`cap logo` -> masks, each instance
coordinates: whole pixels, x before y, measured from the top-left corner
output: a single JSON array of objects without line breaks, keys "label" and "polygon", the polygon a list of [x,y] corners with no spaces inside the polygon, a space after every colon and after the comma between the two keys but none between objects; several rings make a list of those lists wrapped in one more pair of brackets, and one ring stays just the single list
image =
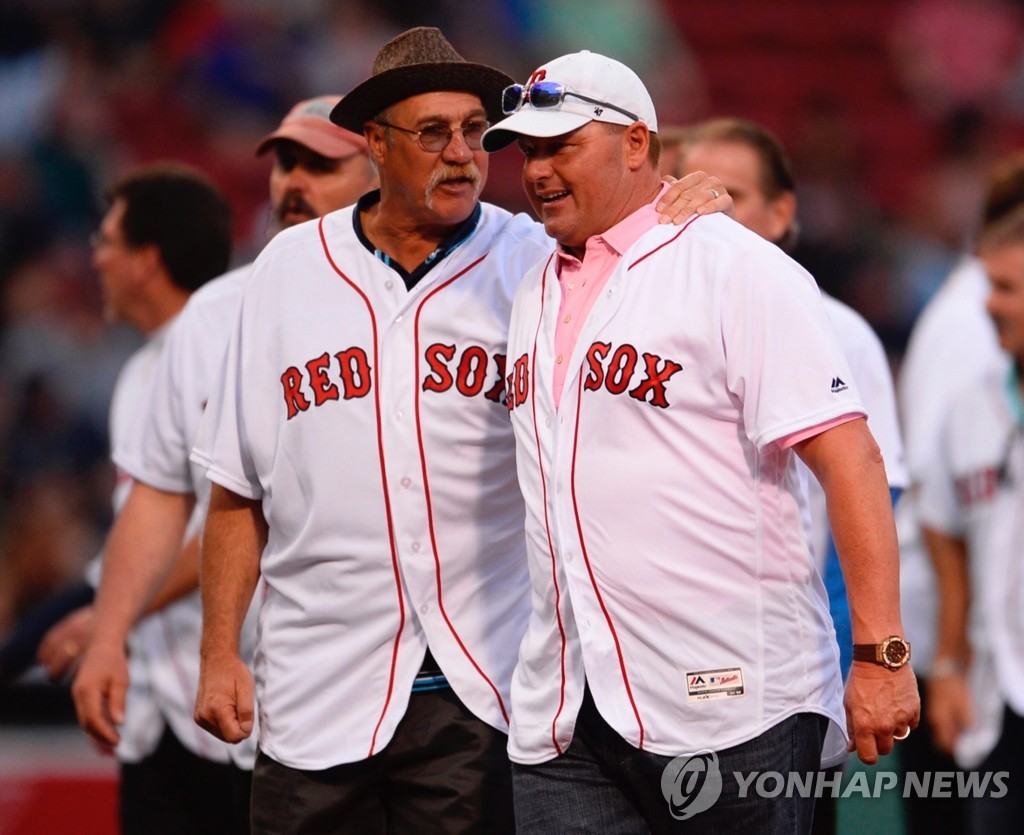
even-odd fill
[{"label": "cap logo", "polygon": [[530,77],[528,81],[526,86],[528,87],[536,82],[544,80],[546,77],[546,69],[541,68],[535,71]]},{"label": "cap logo", "polygon": [[600,107],[595,107],[594,110],[594,114],[597,116],[601,116],[604,111],[604,109]]},{"label": "cap logo", "polygon": [[309,102],[302,109],[303,115],[316,116],[329,121],[330,113],[334,106],[333,100],[322,98],[318,98]]}]

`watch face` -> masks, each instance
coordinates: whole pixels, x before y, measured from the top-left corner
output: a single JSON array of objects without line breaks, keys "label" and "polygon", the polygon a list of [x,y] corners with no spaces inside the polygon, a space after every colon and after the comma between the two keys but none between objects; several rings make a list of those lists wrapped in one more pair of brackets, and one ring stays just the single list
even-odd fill
[{"label": "watch face", "polygon": [[886,641],[882,650],[883,661],[889,666],[896,667],[900,666],[906,662],[908,654],[908,648],[905,642],[900,639]]}]

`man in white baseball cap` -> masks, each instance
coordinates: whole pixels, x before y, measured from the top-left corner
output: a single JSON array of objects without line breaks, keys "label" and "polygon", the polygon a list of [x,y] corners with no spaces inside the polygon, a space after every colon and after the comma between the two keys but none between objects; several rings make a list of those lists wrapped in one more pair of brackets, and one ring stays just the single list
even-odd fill
[{"label": "man in white baseball cap", "polygon": [[505,89],[502,104],[504,113],[511,115],[491,128],[484,136],[484,149],[490,152],[499,150],[517,139],[519,135],[551,137],[569,133],[593,121],[628,126],[640,121],[647,125],[649,132],[657,134],[658,126],[654,105],[644,84],[632,70],[619,62],[599,54],[584,50],[554,60],[535,71],[526,85],[515,84]]},{"label": "man in white baseball cap", "polygon": [[[810,832],[814,800],[797,792],[767,798],[737,778],[772,772],[814,780],[819,769],[842,759],[848,744],[869,764],[917,725],[920,706],[899,613],[897,544],[884,466],[813,278],[773,245],[721,214],[695,217],[679,228],[659,226],[654,206],[661,193],[656,113],[644,85],[628,67],[600,55],[582,51],[546,63],[524,84],[505,88],[504,119],[484,133],[483,146],[492,151],[516,140],[525,157],[522,177],[528,199],[559,248],[527,273],[515,294],[509,331],[507,400],[516,441],[519,482],[526,501],[527,554],[532,587],[530,620],[513,676],[510,740],[517,828],[530,834],[572,831]],[[823,486],[849,594],[855,643],[845,714],[838,658],[825,592],[800,522],[807,502],[795,473],[799,456]]]}]

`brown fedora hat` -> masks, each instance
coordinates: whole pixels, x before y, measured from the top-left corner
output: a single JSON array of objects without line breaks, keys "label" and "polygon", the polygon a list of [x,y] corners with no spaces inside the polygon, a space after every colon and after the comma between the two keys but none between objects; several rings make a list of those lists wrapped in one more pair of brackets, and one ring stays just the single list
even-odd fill
[{"label": "brown fedora hat", "polygon": [[375,56],[371,77],[348,93],[330,114],[331,121],[347,129],[362,135],[364,123],[394,103],[422,93],[445,91],[465,91],[479,96],[492,122],[502,119],[501,100],[503,88],[514,83],[512,78],[495,68],[466,61],[452,46],[438,29],[433,27],[417,27],[408,30],[386,43]]}]

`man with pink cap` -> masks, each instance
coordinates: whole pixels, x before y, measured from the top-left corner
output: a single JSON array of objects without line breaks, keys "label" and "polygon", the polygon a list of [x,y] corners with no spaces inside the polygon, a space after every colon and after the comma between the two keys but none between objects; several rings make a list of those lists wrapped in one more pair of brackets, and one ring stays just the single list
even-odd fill
[{"label": "man with pink cap", "polygon": [[[187,594],[194,616],[185,630],[156,635],[147,649],[147,660],[157,653],[174,675],[152,677],[155,687],[165,680],[167,685],[152,695],[158,711],[172,712],[175,725],[191,728],[201,738],[195,746],[180,745],[173,760],[156,761],[152,780],[154,813],[144,832],[249,832],[248,786],[256,745],[224,746],[193,725],[192,715],[199,679],[199,639],[201,611],[198,590],[198,541],[210,488],[200,469],[190,466],[188,458],[203,411],[213,392],[252,265],[245,265],[215,280],[194,294],[170,330],[136,420],[113,454],[116,465],[134,482],[123,511],[111,531],[95,605],[92,634],[72,690],[81,725],[102,745],[117,745],[129,682],[125,653],[126,636],[148,627],[146,618],[135,625],[162,581],[158,599]],[[341,97],[323,96],[296,104],[277,129],[262,140],[256,153],[275,155],[270,177],[270,200],[275,228],[283,230],[352,203],[377,183],[364,138],[331,123],[328,116]],[[205,786],[203,791],[178,791],[195,757],[229,760],[243,772],[233,795],[219,785]],[[242,638],[243,656],[251,662],[255,627],[250,617]],[[212,808],[229,813],[231,822],[209,813]]]}]

